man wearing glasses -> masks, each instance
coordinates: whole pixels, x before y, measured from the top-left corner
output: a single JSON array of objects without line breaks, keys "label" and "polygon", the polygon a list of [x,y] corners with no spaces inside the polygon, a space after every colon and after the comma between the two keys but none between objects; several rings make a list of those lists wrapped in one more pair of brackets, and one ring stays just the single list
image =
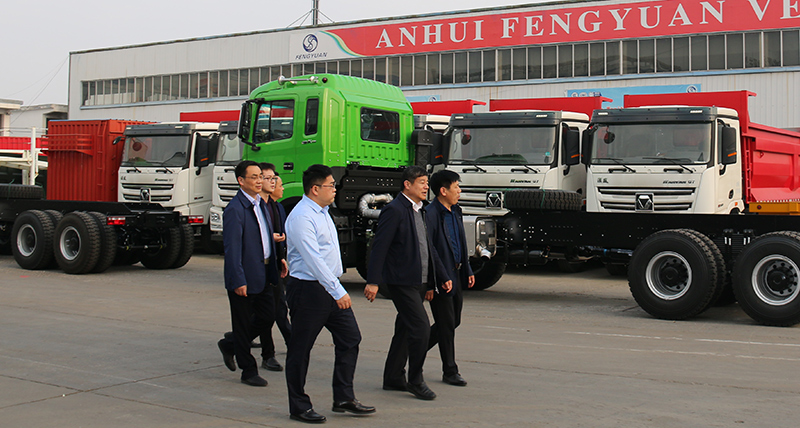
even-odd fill
[{"label": "man wearing glasses", "polygon": [[252,340],[274,322],[275,306],[271,290],[265,289],[269,283],[278,283],[279,271],[273,237],[272,222],[266,204],[259,194],[263,184],[262,170],[254,161],[241,161],[234,169],[240,189],[225,209],[223,217],[223,241],[225,253],[224,278],[230,305],[233,335],[222,338],[218,343],[225,364],[231,371],[235,371],[237,362],[242,371],[241,382],[251,386],[267,387],[267,381],[258,375],[258,365],[250,350]]},{"label": "man wearing glasses", "polygon": [[309,167],[303,174],[304,195],[289,215],[286,222],[286,232],[290,272],[286,287],[287,298],[292,322],[292,332],[288,348],[285,368],[291,419],[309,423],[322,423],[326,421],[326,417],[315,412],[310,399],[304,390],[311,350],[318,335],[323,327],[327,328],[331,333],[335,347],[335,359],[333,381],[333,412],[348,412],[361,415],[375,413],[375,408],[361,404],[354,396],[353,382],[361,335],[351,305],[351,298],[338,280],[343,272],[337,230],[328,211],[336,196],[336,184],[330,167],[317,164]]}]

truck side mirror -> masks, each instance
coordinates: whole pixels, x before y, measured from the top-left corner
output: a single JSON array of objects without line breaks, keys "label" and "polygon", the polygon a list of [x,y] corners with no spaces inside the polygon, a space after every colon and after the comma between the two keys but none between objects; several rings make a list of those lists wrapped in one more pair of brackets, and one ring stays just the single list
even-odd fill
[{"label": "truck side mirror", "polygon": [[578,129],[574,128],[565,128],[562,135],[563,146],[562,155],[562,160],[565,165],[575,165],[579,164],[581,160],[580,153],[580,133]]},{"label": "truck side mirror", "polygon": [[415,147],[415,165],[425,167],[432,164],[431,156],[434,144],[435,137],[435,133],[432,131],[424,129],[413,130],[411,141]]},{"label": "truck side mirror", "polygon": [[206,167],[210,164],[210,159],[209,150],[210,148],[209,139],[205,137],[197,137],[196,142],[194,156],[194,166],[198,167],[198,176],[201,168]]},{"label": "truck side mirror", "polygon": [[252,108],[254,104],[252,100],[248,100],[242,104],[242,107],[240,115],[238,130],[238,136],[241,141],[246,142],[251,142],[251,124],[253,115]]},{"label": "truck side mirror", "polygon": [[588,128],[582,132],[581,150],[581,154],[580,159],[582,164],[589,165],[591,156],[590,155],[592,151],[592,140],[594,132],[592,128]]},{"label": "truck side mirror", "polygon": [[737,154],[736,146],[737,132],[735,128],[728,126],[724,126],[721,130],[722,145],[721,149],[722,151],[722,164],[725,165],[737,163]]},{"label": "truck side mirror", "polygon": [[431,150],[431,160],[430,158],[431,165],[439,165],[444,163],[443,151],[444,139],[443,134],[439,133],[434,133],[433,138],[433,144]]}]

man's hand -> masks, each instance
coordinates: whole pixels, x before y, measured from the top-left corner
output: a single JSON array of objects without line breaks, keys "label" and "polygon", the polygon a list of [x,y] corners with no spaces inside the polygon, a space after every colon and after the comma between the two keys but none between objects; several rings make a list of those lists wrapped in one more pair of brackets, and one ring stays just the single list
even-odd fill
[{"label": "man's hand", "polygon": [[235,294],[236,294],[243,297],[247,297],[247,286],[245,285],[234,290]]},{"label": "man's hand", "polygon": [[433,301],[432,300],[434,296],[434,290],[427,290],[425,294],[425,300],[429,301]]},{"label": "man's hand", "polygon": [[470,275],[468,278],[468,288],[472,288],[475,284],[475,279],[474,275]]},{"label": "man's hand", "polygon": [[442,285],[442,289],[446,292],[450,292],[450,291],[452,288],[452,280],[449,280]]},{"label": "man's hand", "polygon": [[282,263],[280,275],[281,278],[285,278],[288,274],[288,264],[286,260],[284,259],[283,258]]},{"label": "man's hand", "polygon": [[340,309],[346,309],[350,308],[352,303],[349,294],[345,294],[343,297],[335,301]]},{"label": "man's hand", "polygon": [[371,302],[373,302],[378,292],[379,287],[375,284],[367,284],[365,288],[364,294],[367,299]]},{"label": "man's hand", "polygon": [[273,233],[273,237],[275,242],[277,243],[282,242],[286,240],[285,234],[281,233]]}]

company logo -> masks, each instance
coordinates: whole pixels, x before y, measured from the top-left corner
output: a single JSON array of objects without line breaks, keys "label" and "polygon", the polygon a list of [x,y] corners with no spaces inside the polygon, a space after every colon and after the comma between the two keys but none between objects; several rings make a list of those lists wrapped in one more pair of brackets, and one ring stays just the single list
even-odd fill
[{"label": "company logo", "polygon": [[318,46],[318,41],[317,37],[313,34],[308,34],[303,40],[303,47],[305,51],[310,53],[311,52],[315,51]]},{"label": "company logo", "polygon": [[655,196],[651,193],[639,193],[635,195],[636,199],[636,211],[654,211],[653,196]]},{"label": "company logo", "polygon": [[511,179],[510,182],[511,184],[520,183],[531,183],[531,180],[519,179]]},{"label": "company logo", "polygon": [[598,177],[597,179],[597,183],[604,184],[608,184],[608,179],[603,177]]},{"label": "company logo", "polygon": [[503,193],[499,191],[486,192],[486,208],[502,208],[503,204]]},{"label": "company logo", "polygon": [[143,201],[150,202],[151,194],[151,190],[148,188],[144,188],[140,189],[140,200]]}]

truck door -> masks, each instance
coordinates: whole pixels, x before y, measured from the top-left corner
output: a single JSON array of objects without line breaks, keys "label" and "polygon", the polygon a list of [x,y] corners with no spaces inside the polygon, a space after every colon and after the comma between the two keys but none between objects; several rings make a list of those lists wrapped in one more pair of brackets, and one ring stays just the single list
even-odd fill
[{"label": "truck door", "polygon": [[[718,213],[730,213],[735,207],[740,213],[744,209],[742,189],[742,163],[740,134],[738,121],[723,122],[723,120],[718,120],[716,128],[717,138],[716,150],[717,152],[717,170],[716,211]],[[731,164],[723,165],[723,160],[726,156],[722,141],[722,129],[727,126],[735,127],[736,131],[737,161]]]},{"label": "truck door", "polygon": [[258,120],[254,140],[259,143],[265,143],[261,150],[252,155],[256,161],[273,163],[286,186],[287,197],[292,193],[289,184],[298,182],[302,180],[302,169],[298,169],[296,159],[296,146],[300,143],[295,114],[296,99],[269,100],[262,104],[259,110]]},{"label": "truck door", "polygon": [[[298,176],[311,165],[319,163],[331,165],[323,157],[323,150],[328,146],[329,142],[323,140],[323,135],[326,135],[320,125],[320,97],[312,97],[306,99],[302,111],[302,120],[298,119],[302,124],[299,130],[301,132],[300,138],[300,144],[296,146],[295,167],[298,172]],[[297,115],[301,115],[300,110]],[[327,116],[330,117],[339,117],[337,116]]]},{"label": "truck door", "polygon": [[190,190],[189,191],[190,198],[189,205],[198,207],[190,209],[193,215],[204,215],[204,223],[208,223],[208,210],[212,202],[213,186],[213,180],[214,176],[213,171],[219,140],[219,135],[216,133],[207,134],[195,133],[193,145],[194,149],[192,166],[195,171],[189,175]]}]

